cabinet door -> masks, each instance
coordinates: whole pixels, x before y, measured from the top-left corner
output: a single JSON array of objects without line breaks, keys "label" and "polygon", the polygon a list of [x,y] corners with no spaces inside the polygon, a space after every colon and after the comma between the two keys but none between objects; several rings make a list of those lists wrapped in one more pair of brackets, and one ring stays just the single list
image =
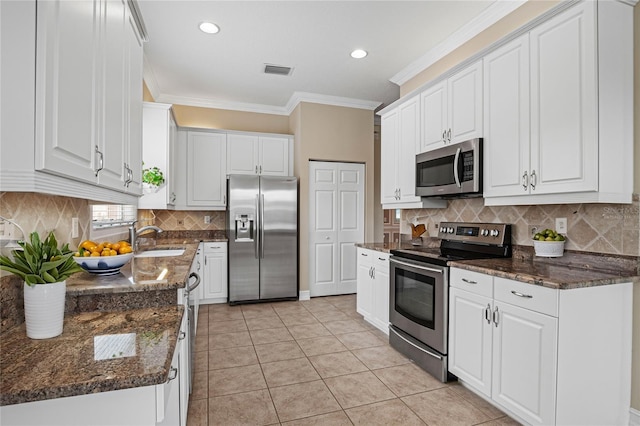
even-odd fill
[{"label": "cabinet door", "polygon": [[359,248],[357,250],[357,312],[367,318],[371,317],[373,310],[373,298],[372,261],[373,251]]},{"label": "cabinet door", "polygon": [[557,335],[558,319],[552,317],[497,301],[494,308],[497,312],[493,338],[493,358],[492,399],[531,424],[555,424],[557,345]]},{"label": "cabinet door", "polygon": [[375,317],[378,323],[378,328],[385,333],[388,334],[389,317],[389,274],[388,270],[376,267],[374,271],[374,284],[375,288],[374,303],[374,307]]},{"label": "cabinet door", "polygon": [[251,135],[227,134],[227,169],[229,174],[243,174],[254,175],[259,173],[258,166],[258,136]]},{"label": "cabinet door", "polygon": [[226,134],[218,133],[188,132],[187,149],[187,205],[193,206],[226,207]]},{"label": "cabinet door", "polygon": [[35,168],[87,182],[96,182],[94,163],[99,164],[98,145],[96,122],[98,118],[96,110],[97,62],[99,54],[98,35],[99,6],[97,1],[70,2],[66,1],[44,1],[37,4],[36,83],[36,135]]},{"label": "cabinet door", "polygon": [[584,191],[598,190],[598,119],[596,34],[595,13],[597,2],[583,2],[530,31],[531,49],[531,171],[532,194]]},{"label": "cabinet door", "polygon": [[483,143],[484,155],[484,197],[512,195],[520,195],[528,193],[528,188],[522,183],[522,175],[528,173],[529,166],[529,36],[526,34],[489,54],[484,59],[484,139]]},{"label": "cabinet door", "polygon": [[226,253],[204,253],[204,275],[206,278],[204,284],[204,299],[227,299],[227,268]]},{"label": "cabinet door", "polygon": [[422,137],[420,147],[420,152],[426,152],[441,147],[445,144],[445,136],[442,134],[448,129],[447,108],[447,86],[446,81],[444,81],[428,89],[421,94]]},{"label": "cabinet door", "polygon": [[448,119],[449,127],[447,131],[447,137],[448,143],[455,143],[483,136],[482,131],[482,61],[478,61],[477,63],[461,71],[448,79],[447,84],[448,114]]},{"label": "cabinet door", "polygon": [[289,167],[289,138],[273,137],[259,137],[259,153],[258,172],[262,175],[283,176],[287,176],[290,174]]},{"label": "cabinet door", "polygon": [[190,371],[190,328],[188,312],[185,312],[181,326],[178,347],[179,352],[180,350],[179,358],[180,382],[179,380],[180,392],[180,426],[186,426],[190,391],[190,382],[191,378]]},{"label": "cabinet door", "polygon": [[402,202],[420,201],[420,198],[415,196],[415,190],[416,182],[415,178],[416,162],[415,156],[420,139],[420,132],[419,97],[416,96],[398,107],[400,121],[399,125],[398,142],[396,149],[398,153],[397,166],[398,185],[400,198]]},{"label": "cabinet door", "polygon": [[143,82],[143,48],[142,41],[138,34],[135,22],[129,13],[128,13],[125,31],[127,41],[128,53],[128,81],[126,86],[127,92],[126,101],[127,103],[124,109],[127,123],[128,124],[126,138],[127,143],[125,152],[128,166],[130,170],[128,178],[127,191],[137,195],[141,194],[142,184],[142,112],[143,104],[142,100]]},{"label": "cabinet door", "polygon": [[488,397],[491,397],[492,363],[492,322],[485,319],[491,309],[492,299],[455,288],[451,288],[449,299],[449,371]]},{"label": "cabinet door", "polygon": [[111,0],[101,3],[103,13],[101,33],[101,37],[103,52],[101,64],[104,90],[100,91],[102,100],[101,105],[101,118],[98,122],[101,130],[99,137],[99,150],[104,154],[103,166],[98,176],[99,184],[108,187],[124,192],[128,176],[126,151],[128,135],[127,129],[128,121],[126,115],[128,111],[129,91],[125,90],[128,79],[127,69],[129,60],[128,55],[128,41],[125,37],[128,23],[126,17],[126,7],[122,0]]},{"label": "cabinet door", "polygon": [[177,186],[176,181],[178,174],[178,169],[176,166],[177,144],[177,126],[171,112],[169,115],[169,132],[168,139],[167,162],[167,168],[168,172],[165,178],[167,182],[167,198],[166,203],[171,206],[175,205],[177,196],[176,191]]},{"label": "cabinet door", "polygon": [[397,167],[396,159],[398,154],[397,151],[398,137],[399,115],[397,108],[381,118],[381,178],[380,182],[381,190],[381,200],[382,204],[390,204],[398,202]]}]

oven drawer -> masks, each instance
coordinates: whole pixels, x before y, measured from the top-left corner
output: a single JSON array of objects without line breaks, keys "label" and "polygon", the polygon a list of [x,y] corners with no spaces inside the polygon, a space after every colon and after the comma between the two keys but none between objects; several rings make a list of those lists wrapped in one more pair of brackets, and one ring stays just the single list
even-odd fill
[{"label": "oven drawer", "polygon": [[491,298],[493,298],[493,277],[489,275],[467,270],[455,268],[451,267],[450,270],[450,287],[453,287],[465,290],[473,293]]},{"label": "oven drawer", "polygon": [[552,289],[499,277],[494,277],[494,299],[500,301],[541,313],[555,317],[558,316],[558,290]]}]

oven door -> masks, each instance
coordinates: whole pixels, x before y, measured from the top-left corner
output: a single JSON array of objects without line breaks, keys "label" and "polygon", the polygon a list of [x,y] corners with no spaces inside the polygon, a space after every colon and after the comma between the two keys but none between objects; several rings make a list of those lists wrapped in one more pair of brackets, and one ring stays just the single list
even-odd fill
[{"label": "oven door", "polygon": [[448,284],[448,267],[413,261],[395,256],[391,256],[390,261],[390,323],[397,328],[442,354],[447,354]]}]

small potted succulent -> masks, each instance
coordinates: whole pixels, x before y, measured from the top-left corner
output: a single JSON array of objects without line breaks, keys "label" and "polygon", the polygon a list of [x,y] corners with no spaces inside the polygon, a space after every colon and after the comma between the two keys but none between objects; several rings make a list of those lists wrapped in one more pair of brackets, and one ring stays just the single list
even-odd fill
[{"label": "small potted succulent", "polygon": [[62,333],[63,325],[66,288],[66,279],[75,273],[83,270],[72,258],[73,254],[67,243],[60,247],[52,231],[43,241],[37,232],[31,232],[29,241],[17,241],[21,248],[12,251],[13,260],[6,256],[0,256],[0,269],[7,271],[23,279],[25,318],[28,337],[35,339],[43,339],[57,336]]},{"label": "small potted succulent", "polygon": [[157,167],[152,167],[143,169],[142,176],[143,187],[146,193],[157,192],[160,187],[165,183],[165,179],[162,171]]}]

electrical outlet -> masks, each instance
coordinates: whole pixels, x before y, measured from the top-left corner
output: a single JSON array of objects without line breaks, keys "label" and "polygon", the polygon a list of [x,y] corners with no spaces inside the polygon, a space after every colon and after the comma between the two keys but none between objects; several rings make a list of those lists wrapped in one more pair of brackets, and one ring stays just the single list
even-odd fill
[{"label": "electrical outlet", "polygon": [[205,215],[204,218],[204,223],[206,224],[210,224],[211,222],[211,216],[209,215]]},{"label": "electrical outlet", "polygon": [[9,222],[5,222],[3,230],[2,235],[0,235],[0,239],[5,240],[12,240],[16,239],[15,236],[15,229],[13,224]]},{"label": "electrical outlet", "polygon": [[567,232],[567,218],[556,218],[555,221],[555,231],[561,234],[566,234]]},{"label": "electrical outlet", "polygon": [[542,230],[541,227],[541,225],[529,225],[529,235],[532,237],[538,232]]},{"label": "electrical outlet", "polygon": [[73,217],[72,219],[71,232],[71,238],[78,238],[79,236],[79,220],[77,217]]}]

